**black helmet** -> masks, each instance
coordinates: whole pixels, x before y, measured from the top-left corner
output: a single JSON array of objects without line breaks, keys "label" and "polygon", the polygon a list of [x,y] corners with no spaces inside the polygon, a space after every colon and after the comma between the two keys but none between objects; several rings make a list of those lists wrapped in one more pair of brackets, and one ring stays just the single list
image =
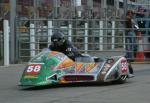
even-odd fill
[{"label": "black helmet", "polygon": [[61,45],[64,41],[64,34],[61,32],[57,32],[59,31],[55,32],[54,33],[51,37],[51,41],[55,44],[57,45]]}]

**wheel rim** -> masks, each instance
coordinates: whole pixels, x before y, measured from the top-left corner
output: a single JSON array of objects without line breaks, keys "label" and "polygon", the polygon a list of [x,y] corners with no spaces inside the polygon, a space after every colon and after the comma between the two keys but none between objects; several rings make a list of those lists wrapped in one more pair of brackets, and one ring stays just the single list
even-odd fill
[{"label": "wheel rim", "polygon": [[120,79],[124,81],[125,79],[126,81],[127,76],[126,75],[122,75]]}]

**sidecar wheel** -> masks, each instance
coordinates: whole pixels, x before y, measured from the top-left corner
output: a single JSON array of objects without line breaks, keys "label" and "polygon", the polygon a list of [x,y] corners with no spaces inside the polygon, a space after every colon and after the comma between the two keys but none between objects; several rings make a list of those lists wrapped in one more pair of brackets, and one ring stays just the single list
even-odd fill
[{"label": "sidecar wheel", "polygon": [[118,84],[122,84],[126,82],[127,76],[128,75],[123,75],[116,81]]}]

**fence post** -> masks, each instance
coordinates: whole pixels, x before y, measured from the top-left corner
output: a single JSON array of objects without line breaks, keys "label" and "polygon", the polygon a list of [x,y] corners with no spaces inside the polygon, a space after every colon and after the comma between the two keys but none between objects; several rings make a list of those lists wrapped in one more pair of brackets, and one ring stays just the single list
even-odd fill
[{"label": "fence post", "polygon": [[113,50],[115,47],[115,29],[114,31],[115,27],[115,21],[112,21],[112,46],[111,46]]},{"label": "fence post", "polygon": [[48,48],[51,43],[52,30],[53,26],[52,25],[52,21],[48,21]]},{"label": "fence post", "polygon": [[72,24],[69,24],[68,37],[69,40],[72,41]]},{"label": "fence post", "polygon": [[31,57],[35,56],[35,28],[34,24],[30,24],[30,48],[31,52],[30,50],[30,55]]},{"label": "fence post", "polygon": [[103,21],[99,21],[99,50],[102,51],[103,49]]},{"label": "fence post", "polygon": [[85,35],[84,33],[85,41],[84,39],[85,45],[84,47],[85,51],[84,49],[85,53],[87,53],[88,47],[88,23],[85,23]]},{"label": "fence post", "polygon": [[8,20],[4,20],[3,24],[4,30],[4,66],[8,66],[10,61],[9,60],[9,25]]}]

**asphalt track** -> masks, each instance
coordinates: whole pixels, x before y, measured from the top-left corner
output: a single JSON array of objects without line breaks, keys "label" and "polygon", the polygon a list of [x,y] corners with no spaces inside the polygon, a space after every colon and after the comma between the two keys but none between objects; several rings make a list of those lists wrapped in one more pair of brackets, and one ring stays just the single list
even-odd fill
[{"label": "asphalt track", "polygon": [[22,89],[17,86],[21,75],[24,69],[25,65],[23,64],[18,64],[16,65],[11,65],[7,67],[0,66],[0,103],[150,103],[150,64],[133,64],[133,65],[135,72],[135,78],[133,78],[127,81],[127,83],[123,84],[104,84],[94,83],[90,84],[90,85],[86,83],[87,84],[61,85],[49,86],[47,87],[31,89]]}]

